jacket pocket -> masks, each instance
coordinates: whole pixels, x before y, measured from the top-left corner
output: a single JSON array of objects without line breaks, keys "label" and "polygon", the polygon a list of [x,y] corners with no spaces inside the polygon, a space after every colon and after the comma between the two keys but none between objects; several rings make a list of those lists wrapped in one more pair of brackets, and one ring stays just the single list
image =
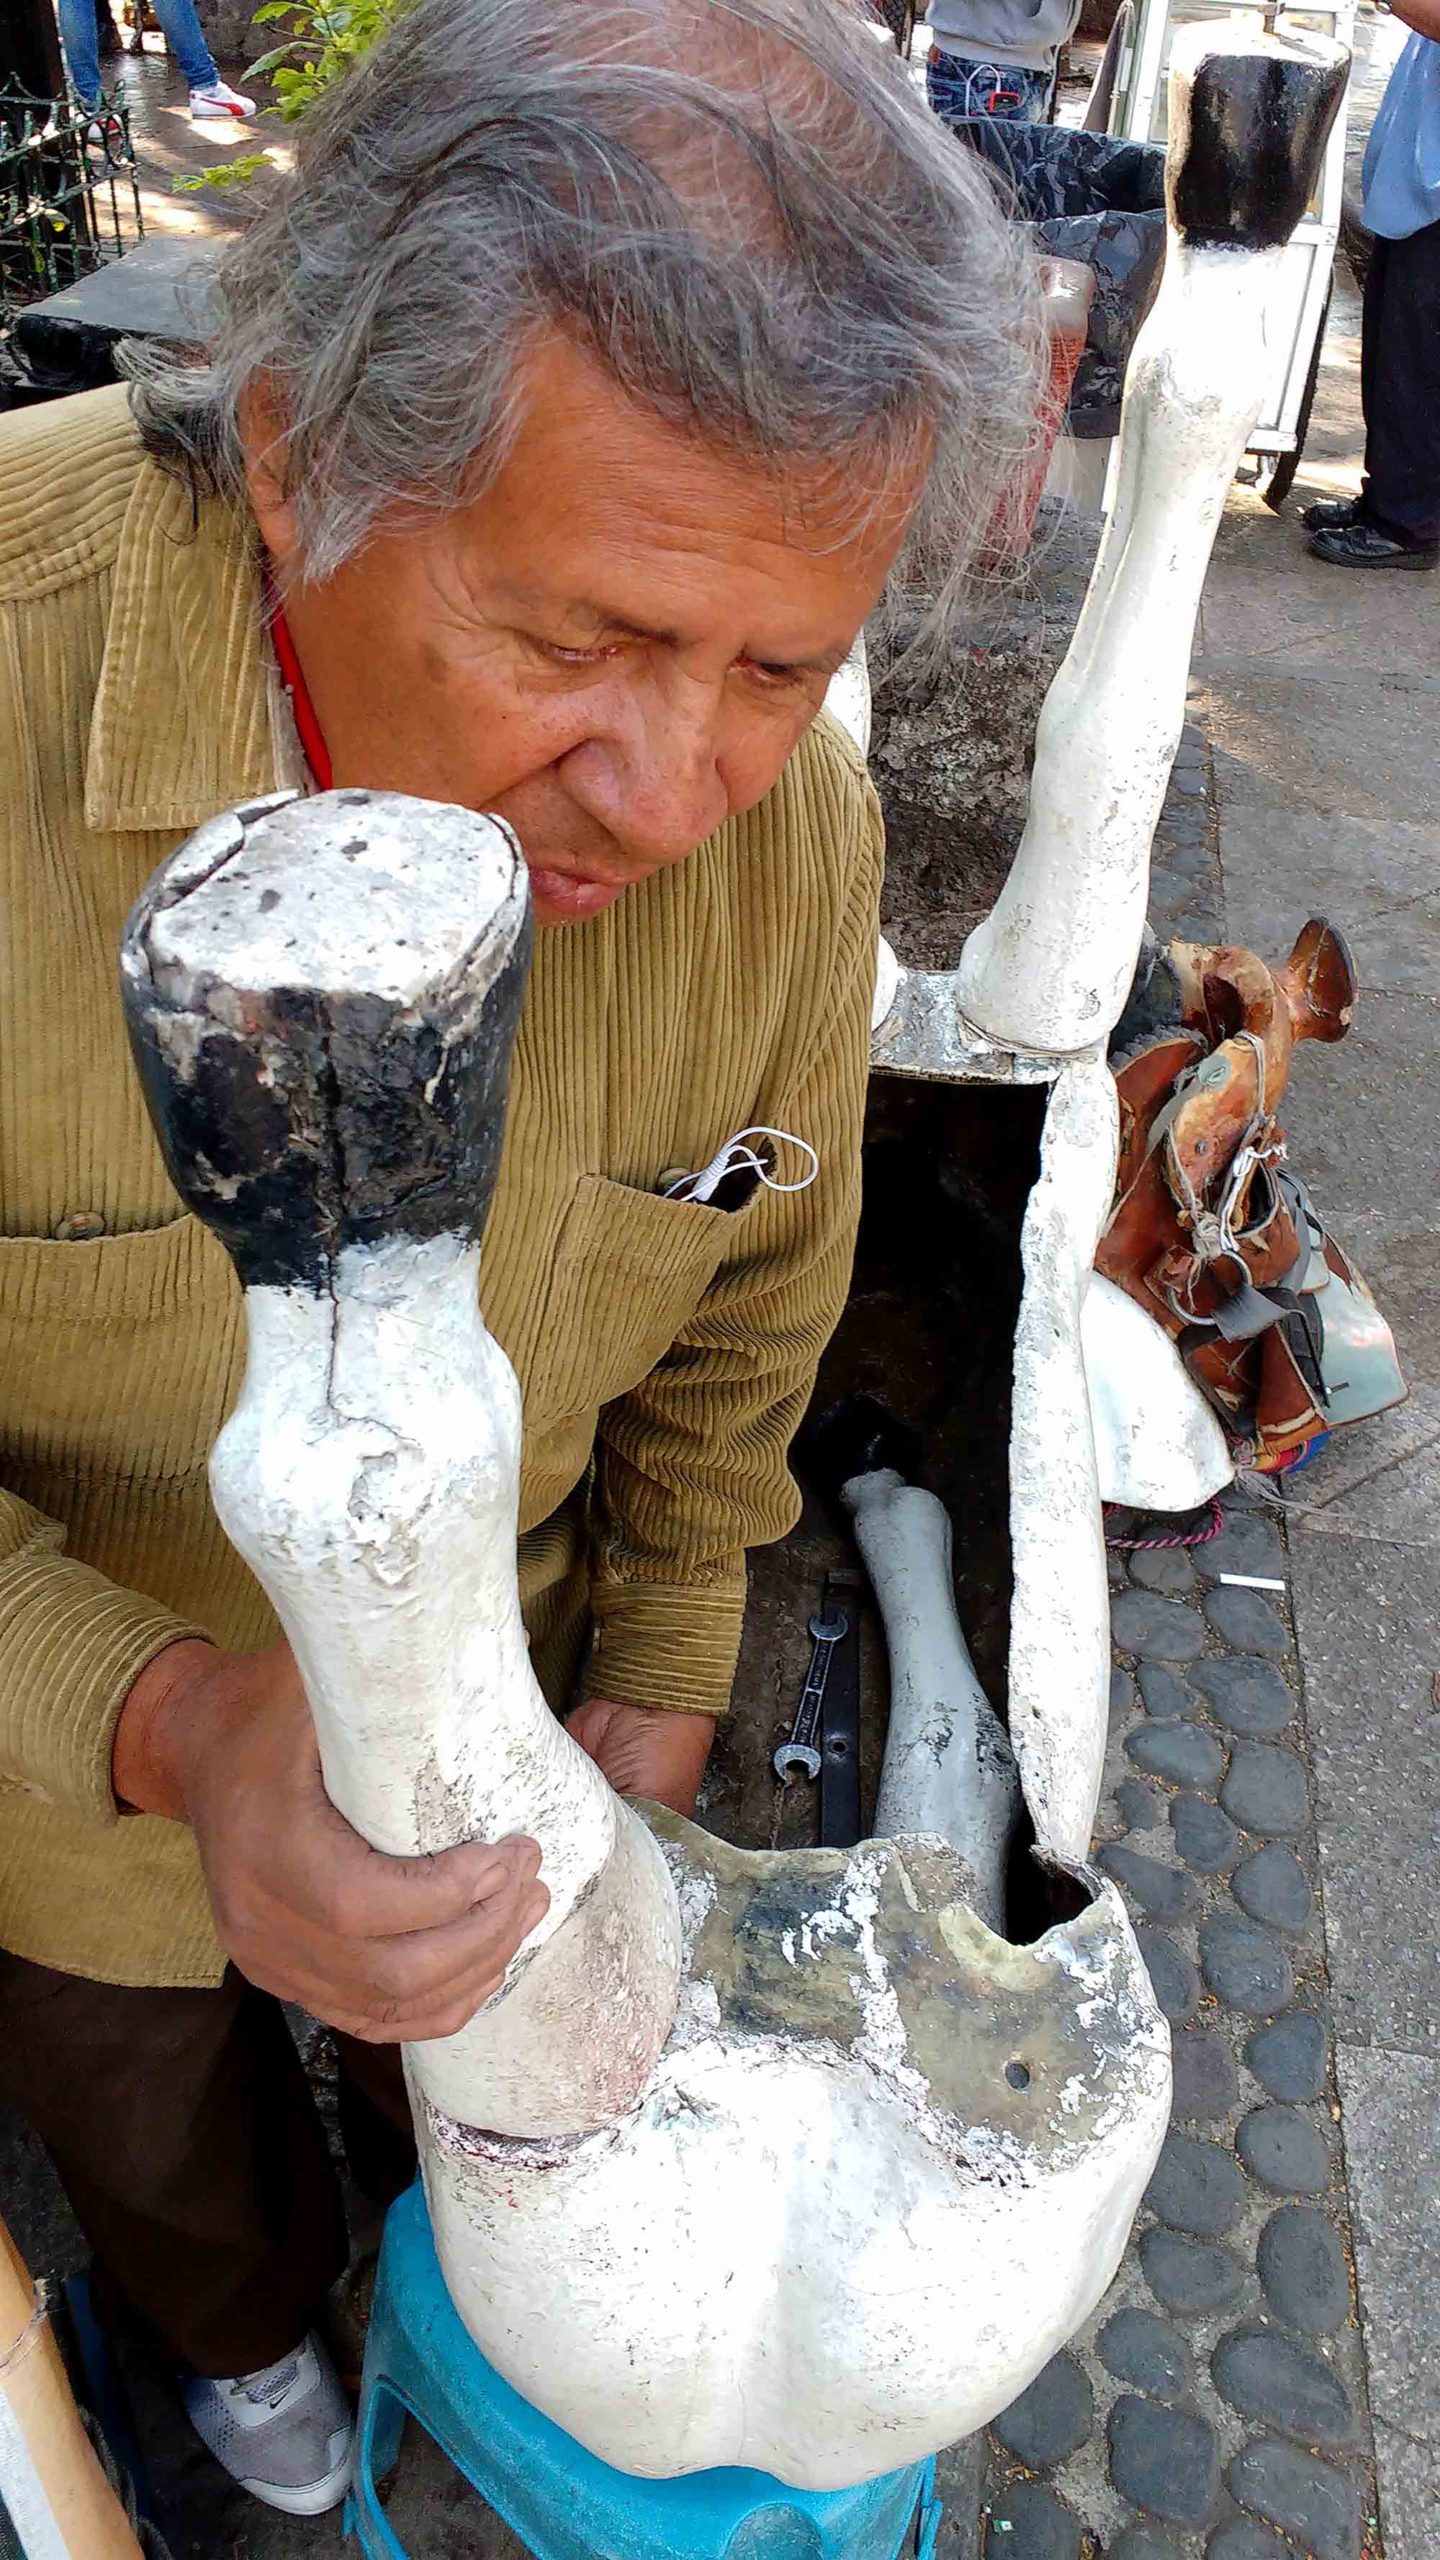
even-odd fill
[{"label": "jacket pocket", "polygon": [[32,1476],[170,1483],[203,1470],[215,1436],[237,1392],[243,1360],[244,1330],[239,1288],[227,1256],[199,1222],[186,1214],[161,1227],[90,1240],[0,1238],[0,1464],[17,1491]]},{"label": "jacket pocket", "polygon": [[705,1295],[723,1257],[746,1223],[751,1203],[737,1213],[644,1192],[598,1176],[582,1175],[562,1223],[543,1312],[524,1377],[527,1423],[547,1422],[599,1407],[632,1389],[661,1361]]}]

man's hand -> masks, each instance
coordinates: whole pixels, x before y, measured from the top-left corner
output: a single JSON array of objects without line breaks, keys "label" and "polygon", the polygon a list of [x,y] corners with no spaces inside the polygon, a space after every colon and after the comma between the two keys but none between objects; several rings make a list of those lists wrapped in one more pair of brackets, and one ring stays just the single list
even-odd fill
[{"label": "man's hand", "polygon": [[637,1707],[594,1697],[568,1714],[567,1729],[597,1764],[618,1793],[654,1800],[687,1817],[693,1813],[698,1789],[715,1732],[715,1718],[695,1714]]},{"label": "man's hand", "polygon": [[359,2039],[379,2043],[438,2038],[458,2031],[499,1986],[510,1958],[549,1906],[536,1843],[522,1838],[462,1845],[431,1856],[390,1857],[373,1850],[340,1815],[324,1792],[314,1726],[289,1646],[254,1654],[231,1654],[188,1640],[165,1649],[136,1680],[122,1710],[112,1757],[115,1793],[139,1810],[187,1821],[195,1833],[221,1943],[246,1978]]}]

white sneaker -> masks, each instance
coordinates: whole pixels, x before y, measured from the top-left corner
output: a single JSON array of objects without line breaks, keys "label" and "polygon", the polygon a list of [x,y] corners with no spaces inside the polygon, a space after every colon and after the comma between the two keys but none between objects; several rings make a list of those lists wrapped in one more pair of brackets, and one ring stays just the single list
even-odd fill
[{"label": "white sneaker", "polygon": [[244,121],[256,113],[255,101],[231,89],[223,80],[217,79],[212,85],[190,91],[189,105],[192,121]]},{"label": "white sneaker", "polygon": [[349,2404],[324,2346],[312,2332],[292,2354],[265,2368],[238,2377],[216,2380],[191,2375],[182,2383],[185,2412],[207,2448],[234,2480],[265,2505],[294,2516],[316,2516],[339,2504],[350,2486],[354,2446],[354,2426]]}]

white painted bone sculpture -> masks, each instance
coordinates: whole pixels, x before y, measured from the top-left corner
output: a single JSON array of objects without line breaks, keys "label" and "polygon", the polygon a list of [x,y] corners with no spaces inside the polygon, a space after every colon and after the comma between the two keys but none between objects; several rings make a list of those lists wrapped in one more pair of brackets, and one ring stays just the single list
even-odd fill
[{"label": "white painted bone sculpture", "polygon": [[233,1252],[245,1284],[250,1353],[243,1393],[211,1460],[214,1500],[229,1534],[265,1584],[296,1650],[334,1802],[376,1846],[399,1853],[520,1831],[539,1839],[553,1902],[500,1993],[460,2035],[407,2050],[425,2180],[446,2281],[469,2328],[506,2377],[608,2460],[654,2473],[743,2461],[807,2486],[848,2483],[933,2449],[1014,2396],[1108,2280],[1161,2134],[1169,2089],[1165,2037],[1113,1887],[1094,1876],[1037,1946],[1008,1946],[977,1914],[998,1908],[1005,1839],[993,1835],[987,1875],[938,1838],[784,1855],[741,1852],[663,1814],[650,1823],[614,1796],[549,1712],[529,1669],[514,1574],[520,1407],[513,1375],[478,1314],[479,1238],[500,1138],[505,1063],[523,981],[524,868],[502,827],[457,809],[343,792],[214,821],[159,873],[131,921],[122,966],[141,1068],[177,1183]]},{"label": "white painted bone sculpture", "polygon": [[[480,2347],[524,2394],[609,2461],[654,2475],[742,2462],[811,2488],[849,2483],[932,2451],[1005,2406],[1092,2307],[1118,2262],[1169,2108],[1168,2041],[1115,1889],[1082,1864],[1099,1772],[1086,1753],[1059,1785],[1039,1675],[1062,1726],[1068,1666],[1014,1631],[1012,1731],[1040,1853],[1074,1910],[1032,1945],[1011,1945],[979,1915],[1001,1909],[1003,1824],[972,1837],[970,1859],[939,1837],[781,1855],[736,1852],[691,1825],[622,1804],[551,1716],[530,1673],[514,1578],[520,1404],[512,1374],[477,1313],[478,1249],[500,1142],[505,1069],[525,971],[524,869],[504,828],[459,810],[344,791],[217,819],[162,868],[129,922],[121,972],[139,1061],[176,1184],[232,1251],[245,1286],[251,1352],[243,1392],[211,1464],[219,1516],[269,1592],[298,1654],[333,1801],[377,1847],[405,1853],[521,1830],[539,1839],[552,1903],[496,1996],[460,2035],[407,2051],[423,2170],[446,2282]],[[1097,835],[1056,849],[1078,870],[1062,952],[1031,892],[1012,900],[990,972],[1006,1037],[1086,1039],[1125,980],[1132,894],[1103,888],[1111,838],[1149,823],[1091,756]],[[1087,1430],[1075,1327],[1052,1322],[1045,1290],[1079,1322],[1073,1255],[1048,1253],[1050,1169],[1028,1222],[1031,1386],[1050,1358],[1061,1405]],[[1051,1099],[1051,1124],[1093,1170],[1114,1133],[1088,1081]],[[1098,1564],[1098,1526],[1078,1502],[1054,1514],[1051,1575]],[[1179,543],[1163,501],[1130,491],[1131,542]],[[1181,435],[1165,467],[1178,511],[1192,504]],[[1103,738],[1115,708],[1096,664],[1088,725]],[[1064,796],[1037,771],[1038,805],[1063,814]],[[1129,652],[1127,682],[1147,696],[1143,652]],[[1122,763],[1140,755],[1126,708]],[[1236,311],[1249,258],[1234,247]],[[1147,406],[1130,436],[1162,432]]]}]

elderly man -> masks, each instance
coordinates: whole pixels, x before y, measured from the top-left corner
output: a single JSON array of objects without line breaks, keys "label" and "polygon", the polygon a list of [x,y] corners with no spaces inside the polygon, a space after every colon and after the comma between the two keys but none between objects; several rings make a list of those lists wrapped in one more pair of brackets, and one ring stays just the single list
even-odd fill
[{"label": "elderly man", "polygon": [[[8,421],[0,445],[3,1126],[0,1130],[0,1997],[4,2090],[43,2133],[103,2271],[183,2372],[190,2415],[229,2470],[275,2506],[318,2513],[344,2488],[349,2416],[313,2327],[346,2250],[336,2184],[278,2001],[296,2000],[338,2030],[341,2118],[353,2169],[381,2201],[409,2174],[395,2042],[453,2032],[488,1997],[544,1904],[533,1843],[474,1843],[413,1863],[375,1854],[327,1804],[295,1665],[207,1504],[205,1458],[238,1382],[241,1325],[230,1266],[170,1191],[126,1054],[112,979],[120,923],[153,866],[200,820],[279,783],[371,785],[502,812],[525,848],[541,933],[516,1056],[506,1154],[485,1256],[485,1312],[525,1389],[520,1579],[536,1662],[553,1704],[616,1786],[690,1809],[737,1655],[747,1545],[783,1534],[797,1511],[785,1455],[846,1287],[856,1209],[881,844],[873,793],[822,697],[907,542],[953,570],[1027,433],[1035,374],[1027,277],[974,169],[839,6],[796,0],[578,0],[537,23],[528,0],[423,0],[302,131],[295,173],[225,263],[218,334],[205,362],[135,361],[133,385]],[[772,1131],[767,1178],[736,1206],[670,1195],[755,1125]]]}]

